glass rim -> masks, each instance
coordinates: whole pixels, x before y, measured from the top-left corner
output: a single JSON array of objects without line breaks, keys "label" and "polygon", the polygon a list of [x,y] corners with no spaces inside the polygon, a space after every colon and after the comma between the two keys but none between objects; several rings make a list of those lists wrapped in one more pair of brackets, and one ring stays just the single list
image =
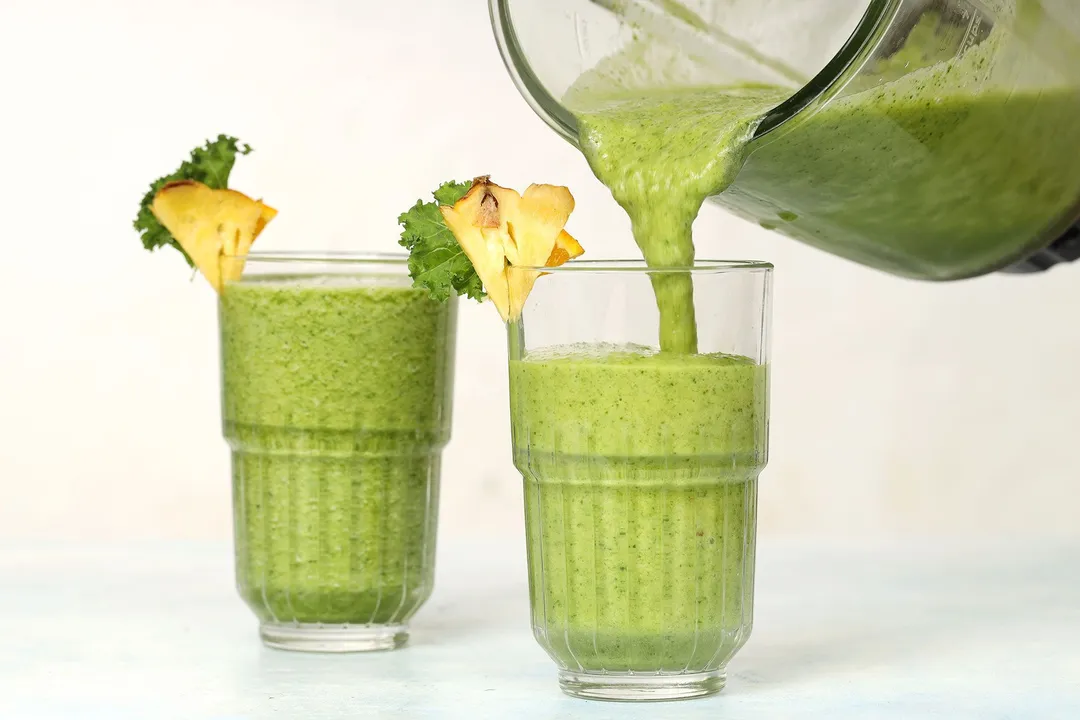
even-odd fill
[{"label": "glass rim", "polygon": [[402,253],[340,251],[265,251],[253,252],[242,255],[223,255],[224,260],[242,260],[246,262],[344,264],[362,264],[403,265],[408,263],[408,254]]},{"label": "glass rim", "polygon": [[775,268],[771,262],[755,260],[719,260],[709,259],[695,260],[693,265],[651,267],[642,259],[588,259],[586,260],[573,260],[555,267],[537,266],[512,266],[518,269],[554,274],[565,273],[638,273],[658,274],[679,273],[721,273],[734,272],[771,271]]}]

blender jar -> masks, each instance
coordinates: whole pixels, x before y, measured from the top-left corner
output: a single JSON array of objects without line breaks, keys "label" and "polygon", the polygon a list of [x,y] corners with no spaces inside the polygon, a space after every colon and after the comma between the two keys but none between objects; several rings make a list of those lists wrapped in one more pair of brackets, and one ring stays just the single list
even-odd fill
[{"label": "blender jar", "polygon": [[893,274],[928,280],[953,280],[1000,270],[1031,271],[1080,256],[1080,171],[1072,160],[1080,141],[1080,21],[1067,0],[836,0],[827,4],[773,0],[490,0],[494,32],[512,78],[535,111],[562,136],[577,144],[575,97],[586,77],[591,87],[626,96],[651,90],[766,85],[784,89],[787,99],[761,116],[743,166],[730,186],[718,189],[710,199],[742,217],[829,252]]}]

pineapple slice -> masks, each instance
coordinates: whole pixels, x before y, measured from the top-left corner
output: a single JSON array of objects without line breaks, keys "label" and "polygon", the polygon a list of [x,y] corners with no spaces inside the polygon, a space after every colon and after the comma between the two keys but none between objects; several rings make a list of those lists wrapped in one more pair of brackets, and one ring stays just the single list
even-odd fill
[{"label": "pineapple slice", "polygon": [[556,239],[556,243],[549,257],[545,263],[545,267],[555,267],[563,264],[583,254],[584,250],[578,241],[563,229]]},{"label": "pineapple slice", "polygon": [[504,318],[506,310],[509,306],[509,291],[506,279],[505,227],[498,198],[494,191],[497,187],[488,182],[486,178],[478,178],[468,192],[452,206],[443,206],[439,208],[446,224],[473,265],[488,296]]},{"label": "pineapple slice", "polygon": [[[235,190],[225,189],[213,189],[197,181],[183,180],[166,184],[155,196],[151,206],[152,212],[183,248],[200,272],[217,292],[223,291],[225,282],[238,279],[243,271],[244,258],[263,229],[277,214],[276,210]],[[235,258],[223,263],[224,257]]]},{"label": "pineapple slice", "polygon": [[488,176],[477,178],[468,193],[452,207],[442,206],[440,210],[447,225],[476,269],[488,295],[504,320],[510,322],[520,317],[526,299],[540,273],[536,268],[557,266],[584,253],[582,246],[563,228],[574,208],[574,198],[566,187],[532,184],[523,194],[491,183]]}]

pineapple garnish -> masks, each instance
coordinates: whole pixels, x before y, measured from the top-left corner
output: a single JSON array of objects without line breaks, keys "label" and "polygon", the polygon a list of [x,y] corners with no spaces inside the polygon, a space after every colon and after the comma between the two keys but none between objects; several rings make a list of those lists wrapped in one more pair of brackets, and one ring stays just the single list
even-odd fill
[{"label": "pineapple garnish", "polygon": [[278,214],[275,209],[238,191],[230,189],[213,189],[200,182],[192,180],[181,180],[166,184],[156,193],[151,204],[152,213],[178,243],[196,267],[218,293],[222,292],[226,282],[240,279],[244,264],[244,258],[263,229]]},{"label": "pineapple garnish", "polygon": [[487,293],[504,321],[511,322],[519,318],[536,279],[543,273],[536,268],[557,266],[583,254],[583,247],[563,228],[576,204],[567,187],[542,184],[531,184],[523,194],[491,183],[489,175],[475,178],[468,192],[451,206],[443,205],[439,209],[445,223],[472,264]]}]

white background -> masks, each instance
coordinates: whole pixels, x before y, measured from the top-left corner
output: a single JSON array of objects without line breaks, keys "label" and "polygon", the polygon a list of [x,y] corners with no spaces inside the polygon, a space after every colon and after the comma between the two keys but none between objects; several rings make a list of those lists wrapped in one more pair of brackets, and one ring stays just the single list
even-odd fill
[{"label": "white background", "polygon": [[[490,173],[502,184],[521,188],[533,181],[567,184],[579,201],[570,226],[593,258],[636,255],[625,217],[576,152],[535,118],[503,70],[481,0],[185,0],[0,0],[0,261],[4,265],[0,287],[0,538],[150,539],[157,538],[227,539],[231,532],[227,452],[220,434],[215,296],[171,251],[144,252],[130,222],[149,181],[173,169],[192,147],[222,131],[238,136],[258,151],[240,162],[232,182],[282,210],[260,241],[261,248],[395,250],[398,214],[444,179]],[[756,257],[776,262],[772,458],[760,491],[763,535],[1077,535],[1080,405],[1080,267],[1062,268],[1040,277],[995,277],[937,286],[895,279],[806,248],[706,207],[696,229],[700,257]],[[453,441],[446,453],[441,532],[521,535],[520,480],[510,463],[503,331],[494,308],[469,304],[461,316]]]}]

